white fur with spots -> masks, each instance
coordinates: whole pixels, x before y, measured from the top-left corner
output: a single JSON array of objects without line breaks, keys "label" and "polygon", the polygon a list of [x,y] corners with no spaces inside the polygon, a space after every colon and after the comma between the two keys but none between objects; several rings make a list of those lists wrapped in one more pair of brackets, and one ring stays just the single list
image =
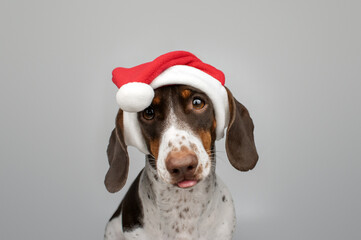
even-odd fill
[{"label": "white fur with spots", "polygon": [[139,187],[139,195],[142,200],[143,215],[143,228],[137,228],[130,232],[121,233],[121,215],[108,223],[105,236],[106,240],[175,240],[231,240],[236,221],[233,201],[231,195],[226,187],[216,174],[210,174],[202,181],[193,187],[188,189],[182,189],[170,185],[155,177],[157,173],[147,162],[145,169],[141,177]]}]

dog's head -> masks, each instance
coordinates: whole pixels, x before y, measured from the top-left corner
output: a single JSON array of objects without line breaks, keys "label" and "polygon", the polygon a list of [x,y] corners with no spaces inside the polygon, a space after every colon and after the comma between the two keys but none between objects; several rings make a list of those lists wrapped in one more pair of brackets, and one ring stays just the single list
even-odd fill
[{"label": "dog's head", "polygon": [[[205,93],[195,88],[184,85],[172,85],[157,88],[151,105],[143,111],[135,114],[139,126],[139,130],[143,138],[146,149],[149,155],[148,160],[157,173],[161,180],[168,184],[183,188],[191,187],[206,178],[214,168],[214,146],[217,135],[217,123],[215,115],[214,104]],[[227,89],[229,111],[228,126],[226,136],[226,150],[229,161],[235,168],[241,171],[248,171],[256,165],[258,158],[253,135],[254,126],[247,109],[234,98],[230,91]],[[116,126],[111,135],[107,152],[110,166],[105,179],[105,184],[109,192],[117,192],[124,186],[128,174],[129,160],[125,135],[131,135],[124,126],[124,112],[119,110],[116,120]]]}]

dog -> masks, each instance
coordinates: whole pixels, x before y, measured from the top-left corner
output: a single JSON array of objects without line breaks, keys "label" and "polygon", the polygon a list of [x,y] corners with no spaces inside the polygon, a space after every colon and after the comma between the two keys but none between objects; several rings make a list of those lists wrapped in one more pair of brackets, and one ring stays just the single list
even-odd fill
[{"label": "dog", "polygon": [[[170,85],[155,89],[155,93],[150,106],[144,110],[136,114],[142,135],[149,153],[146,157],[145,166],[131,186],[117,209],[107,224],[104,239],[109,240],[128,240],[132,239],[153,240],[157,239],[172,240],[198,239],[207,240],[228,240],[232,238],[236,221],[234,205],[230,192],[215,172],[216,161],[215,150],[216,131],[217,123],[215,116],[214,104],[206,93],[196,88],[186,85]],[[232,93],[226,87],[229,110],[229,116],[226,134],[226,152],[231,165],[241,171],[247,171],[254,168],[258,159],[253,133],[254,125],[247,109],[233,97]],[[120,109],[116,118],[115,128],[111,134],[107,151],[110,167],[105,179],[105,183],[109,191],[114,192],[120,190],[125,183],[128,173],[129,160],[126,143],[124,137],[126,130],[124,126],[124,112]]]}]

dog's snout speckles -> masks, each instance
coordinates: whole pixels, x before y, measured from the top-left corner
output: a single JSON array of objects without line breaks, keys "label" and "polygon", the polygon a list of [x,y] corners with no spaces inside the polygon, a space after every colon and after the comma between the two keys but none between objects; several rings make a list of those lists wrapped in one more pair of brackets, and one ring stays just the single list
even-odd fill
[{"label": "dog's snout speckles", "polygon": [[209,172],[209,168],[204,166],[210,166],[209,162],[210,160],[204,147],[201,139],[187,129],[181,129],[175,126],[170,126],[163,134],[159,150],[158,165],[157,169],[160,177],[165,181],[171,184],[175,184],[180,181],[190,179],[195,180],[199,180],[205,177]]}]

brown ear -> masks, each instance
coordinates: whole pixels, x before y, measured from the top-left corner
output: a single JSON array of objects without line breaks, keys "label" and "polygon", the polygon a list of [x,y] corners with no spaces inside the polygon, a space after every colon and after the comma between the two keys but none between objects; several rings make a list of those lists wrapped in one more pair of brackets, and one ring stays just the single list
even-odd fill
[{"label": "brown ear", "polygon": [[129,159],[128,154],[124,140],[123,129],[123,111],[119,110],[116,121],[116,128],[112,131],[107,150],[108,159],[110,167],[105,177],[105,181],[104,182],[106,187],[109,192],[114,193],[120,190],[125,184],[127,179],[129,167]]},{"label": "brown ear", "polygon": [[250,170],[254,168],[258,160],[258,156],[255,145],[253,133],[254,127],[252,120],[247,109],[233,97],[232,93],[226,88],[228,95],[229,108],[230,114],[230,118],[227,130],[226,139],[226,150],[228,158],[233,167],[241,171],[246,171]]}]

